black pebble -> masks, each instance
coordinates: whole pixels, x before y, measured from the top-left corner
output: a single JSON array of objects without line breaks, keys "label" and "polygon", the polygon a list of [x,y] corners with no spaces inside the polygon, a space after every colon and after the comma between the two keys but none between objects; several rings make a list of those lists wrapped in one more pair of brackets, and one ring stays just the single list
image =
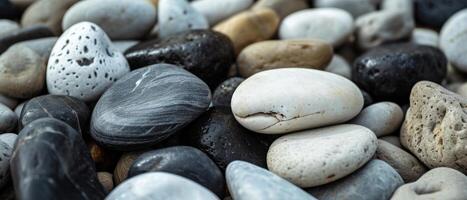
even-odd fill
[{"label": "black pebble", "polygon": [[467,0],[415,0],[415,12],[416,20],[420,23],[435,28],[439,28],[455,13],[467,7]]},{"label": "black pebble", "polygon": [[212,102],[214,106],[219,107],[217,106],[229,107],[230,109],[231,103],[231,99],[233,94],[236,89],[240,84],[242,82],[246,79],[238,77],[232,77],[234,78],[230,78],[223,82],[215,89]]}]

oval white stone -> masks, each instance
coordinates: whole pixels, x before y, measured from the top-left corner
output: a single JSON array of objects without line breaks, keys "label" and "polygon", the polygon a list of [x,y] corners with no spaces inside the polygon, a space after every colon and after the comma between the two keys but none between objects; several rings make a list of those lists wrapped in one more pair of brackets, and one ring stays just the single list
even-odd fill
[{"label": "oval white stone", "polygon": [[380,137],[392,133],[398,129],[402,123],[404,117],[402,108],[398,105],[394,103],[390,102],[380,102],[371,105],[362,110],[363,111],[348,123],[357,124],[368,128],[374,132],[377,137]]},{"label": "oval white stone", "polygon": [[450,62],[458,69],[464,72],[467,72],[467,44],[467,9],[463,9],[452,16],[449,19],[443,26],[441,30],[440,37],[440,46],[443,51]]}]

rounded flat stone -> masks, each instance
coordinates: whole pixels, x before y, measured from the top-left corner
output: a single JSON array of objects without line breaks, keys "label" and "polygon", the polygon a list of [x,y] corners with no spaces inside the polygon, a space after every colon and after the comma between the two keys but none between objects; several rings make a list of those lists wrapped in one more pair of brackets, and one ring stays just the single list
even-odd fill
[{"label": "rounded flat stone", "polygon": [[390,134],[396,131],[401,125],[404,118],[404,114],[401,107],[395,103],[389,102],[380,102],[371,105],[365,108],[361,111],[359,115],[347,123],[360,125],[368,128],[373,131],[377,137],[379,137]]},{"label": "rounded flat stone", "polygon": [[430,29],[420,28],[415,28],[413,32],[412,31],[411,42],[416,44],[433,46],[434,47],[438,47],[439,45],[439,34],[435,31]]},{"label": "rounded flat stone", "polygon": [[[80,1],[78,0],[39,0],[27,8],[22,16],[21,21],[21,25],[24,27],[32,26],[37,24],[41,24],[47,26],[55,35],[59,35],[63,32],[62,27],[62,20],[65,14],[70,7]],[[20,1],[25,1],[23,0],[17,0]],[[46,10],[48,12],[43,12]]]},{"label": "rounded flat stone", "polygon": [[7,34],[10,32],[15,31],[20,29],[20,25],[16,22],[12,20],[4,19],[0,19],[0,35]]},{"label": "rounded flat stone", "polygon": [[209,25],[208,20],[199,12],[194,8],[185,0],[159,0],[158,7],[158,15],[159,37],[164,38],[175,34],[180,33],[191,30],[198,29],[208,29]]},{"label": "rounded flat stone", "polygon": [[127,179],[128,175],[128,172],[133,163],[140,155],[144,153],[144,151],[134,151],[132,152],[127,152],[122,154],[116,165],[113,173],[114,175],[114,185],[118,185]]},{"label": "rounded flat stone", "polygon": [[[467,72],[467,59],[464,52],[467,52],[467,47],[463,44],[467,43],[467,9],[463,9],[455,14],[451,17],[449,19],[442,28],[440,34],[440,46],[450,63],[455,67],[461,71]],[[467,0],[466,2],[466,8],[467,6]]]},{"label": "rounded flat stone", "polygon": [[351,79],[351,65],[341,56],[337,54],[334,54],[331,61],[327,66],[325,69],[325,71],[340,75],[348,79]]}]

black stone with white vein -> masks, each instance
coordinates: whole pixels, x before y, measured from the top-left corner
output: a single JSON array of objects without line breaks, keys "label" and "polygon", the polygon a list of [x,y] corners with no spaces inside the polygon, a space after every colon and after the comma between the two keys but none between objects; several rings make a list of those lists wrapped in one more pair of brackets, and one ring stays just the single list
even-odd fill
[{"label": "black stone with white vein", "polygon": [[144,148],[155,144],[163,140],[172,135],[195,119],[207,110],[211,100],[211,95],[208,86],[201,80],[192,74],[178,66],[167,64],[156,64],[133,71],[123,77],[115,83],[105,92],[96,105],[93,112],[91,122],[91,135],[98,143],[109,148],[126,151]]},{"label": "black stone with white vein", "polygon": [[17,199],[25,200],[46,199],[65,199],[69,200],[82,199],[94,200],[103,199],[105,195],[104,189],[98,180],[94,164],[92,160],[89,152],[80,134],[64,122],[51,118],[42,118],[29,123],[19,134],[10,163],[12,177]]}]

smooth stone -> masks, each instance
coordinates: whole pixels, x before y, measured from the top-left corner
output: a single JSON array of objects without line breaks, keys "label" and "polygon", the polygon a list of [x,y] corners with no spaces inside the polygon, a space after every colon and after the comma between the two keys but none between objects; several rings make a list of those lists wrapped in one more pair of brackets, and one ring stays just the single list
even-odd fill
[{"label": "smooth stone", "polygon": [[26,8],[33,4],[35,2],[40,0],[8,0],[15,6],[21,8]]},{"label": "smooth stone", "polygon": [[362,49],[368,49],[382,45],[382,44],[397,41],[409,37],[415,27],[414,21],[412,17],[407,15],[403,10],[380,10],[382,11],[373,12],[363,15],[357,18],[355,23],[356,29],[356,38],[358,47]]},{"label": "smooth stone", "polygon": [[451,17],[449,19],[442,28],[440,34],[440,47],[443,51],[451,64],[458,69],[463,72],[467,72],[467,59],[465,55],[467,51],[467,46],[463,45],[467,42],[467,9],[463,9],[455,14]]},{"label": "smooth stone", "polygon": [[385,136],[394,132],[400,127],[402,123],[404,118],[404,114],[400,106],[394,103],[390,102],[378,102],[367,107],[362,110],[359,115],[347,123],[360,125],[365,127],[373,131],[377,137]]},{"label": "smooth stone", "polygon": [[421,177],[415,182],[403,185],[396,190],[391,199],[392,200],[405,200],[409,199],[414,200],[437,199],[450,200],[456,200],[465,199],[467,195],[467,190],[465,189],[467,186],[467,177],[463,174],[453,169],[441,167],[442,168],[436,168],[429,171]]},{"label": "smooth stone", "polygon": [[266,155],[269,144],[261,135],[251,132],[242,127],[234,118],[229,108],[219,108],[213,108],[204,114],[194,122],[188,126],[182,138],[184,143],[199,149],[204,152],[224,171],[229,163],[236,160],[242,160],[262,167],[266,167]]},{"label": "smooth stone", "polygon": [[159,38],[165,38],[175,34],[180,33],[191,30],[200,29],[208,29],[209,25],[208,20],[199,12],[194,8],[185,0],[160,0],[158,4],[158,14]]},{"label": "smooth stone", "polygon": [[55,35],[59,35],[63,32],[62,27],[62,20],[64,16],[67,11],[71,6],[80,0],[39,0],[27,8],[24,13],[21,19],[21,25],[24,27],[40,24],[47,26]]},{"label": "smooth stone", "polygon": [[333,49],[331,45],[321,40],[311,40],[274,40],[258,42],[248,46],[241,51],[237,58],[237,65],[239,70],[239,74],[244,77],[248,77],[262,71],[281,68],[293,68],[295,67],[317,69],[324,69],[331,61],[333,54]]},{"label": "smooth stone", "polygon": [[[286,17],[282,22],[280,26],[279,35],[280,39],[303,39],[307,38],[312,39],[320,39],[325,41],[336,47],[341,45],[350,37],[354,30],[354,21],[352,15],[345,10],[334,8],[316,8],[314,9],[308,9],[296,12]],[[332,23],[332,26],[328,25]]]},{"label": "smooth stone", "polygon": [[410,42],[421,45],[426,45],[436,47],[438,47],[439,43],[439,36],[437,32],[430,29],[420,28],[415,28],[412,34]]},{"label": "smooth stone", "polygon": [[14,112],[8,107],[6,105],[0,104],[0,133],[6,133],[14,131],[16,129],[18,121],[18,118]]},{"label": "smooth stone", "polygon": [[326,185],[307,189],[308,192],[321,200],[342,199],[376,200],[388,200],[396,189],[404,183],[399,174],[389,165],[383,161],[379,160],[372,160],[356,172],[337,181]]},{"label": "smooth stone", "polygon": [[229,107],[230,109],[231,104],[231,100],[234,92],[239,85],[246,79],[238,77],[234,77],[226,80],[219,85],[214,91],[212,99],[212,103],[214,107]]},{"label": "smooth stone", "polygon": [[214,162],[205,154],[196,148],[185,146],[173,146],[175,147],[170,147],[147,152],[139,156],[133,163],[128,173],[128,177],[130,178],[137,175],[149,172],[165,172],[178,175],[182,177],[187,178],[205,187],[220,197],[224,197],[224,191],[225,183],[223,174]]},{"label": "smooth stone", "polygon": [[329,7],[342,9],[345,10],[350,13],[353,17],[357,17],[367,13],[372,12],[376,10],[376,4],[371,0],[314,0],[314,6],[318,8],[329,8]]},{"label": "smooth stone", "polygon": [[114,48],[120,52],[124,53],[126,51],[132,47],[139,43],[139,41],[133,40],[127,40],[125,41],[114,41],[113,44]]},{"label": "smooth stone", "polygon": [[58,39],[58,37],[46,37],[44,38],[43,38],[28,40],[16,43],[16,44],[12,46],[20,45],[24,45],[35,51],[38,55],[46,59],[47,60],[51,53],[54,46]]},{"label": "smooth stone", "polygon": [[1,54],[6,51],[9,47],[16,43],[28,40],[54,36],[50,29],[43,25],[35,25],[33,26],[27,27],[23,27],[23,28],[0,35],[0,54]]},{"label": "smooth stone", "polygon": [[183,69],[174,65],[166,64],[157,64],[135,70],[123,77],[104,93],[97,103],[93,111],[91,123],[91,135],[96,141],[106,147],[115,149],[128,151],[134,148],[144,148],[155,144],[167,138],[194,120],[208,109],[211,99],[211,95],[208,86],[197,77]]},{"label": "smooth stone", "polygon": [[324,70],[328,72],[329,72],[340,75],[348,79],[351,79],[351,65],[341,56],[337,54],[334,54],[331,61]]},{"label": "smooth stone", "polygon": [[98,181],[95,168],[89,153],[83,140],[81,134],[65,123],[52,118],[43,118],[35,121],[27,125],[19,134],[10,163],[12,176],[17,198],[26,200],[33,199],[103,199],[105,196],[105,191]]},{"label": "smooth stone", "polygon": [[187,70],[197,76],[205,82],[213,89],[220,83],[227,78],[227,74],[230,67],[235,61],[235,56],[232,43],[225,35],[209,30],[195,30],[161,39],[156,39],[140,43],[126,51],[125,55],[132,69],[143,67],[153,64],[166,63],[177,65]]},{"label": "smooth stone", "polygon": [[402,126],[400,135],[402,145],[409,150],[421,161],[430,168],[441,167],[450,167],[467,174],[467,149],[463,148],[467,145],[466,133],[467,125],[464,121],[467,121],[467,99],[444,88],[434,83],[426,81],[421,81],[414,86],[410,98],[410,107],[407,112],[405,120]]},{"label": "smooth stone", "polygon": [[229,164],[226,170],[226,178],[229,189],[233,199],[238,200],[248,200],[252,199],[259,200],[280,200],[284,199],[293,200],[315,200],[317,199],[311,196],[301,189],[291,183],[272,173],[267,170],[243,161],[234,161]]},{"label": "smooth stone", "polygon": [[140,155],[144,153],[143,151],[138,151],[134,152],[131,152],[123,153],[116,165],[114,171],[114,185],[118,185],[126,180],[128,176],[128,172],[133,163]]},{"label": "smooth stone", "polygon": [[454,14],[460,10],[467,8],[467,1],[463,0],[424,0],[422,1],[414,1],[415,11],[415,15],[417,22],[436,28],[442,27],[448,19]]},{"label": "smooth stone", "polygon": [[269,8],[274,10],[279,16],[282,19],[294,12],[304,9],[308,8],[308,4],[307,4],[306,0],[259,0],[253,5],[252,9],[256,9]]},{"label": "smooth stone", "polygon": [[113,181],[113,175],[111,173],[105,172],[98,172],[97,175],[99,181],[102,185],[106,191],[107,192],[113,191],[112,190],[114,186]]},{"label": "smooth stone", "polygon": [[379,0],[381,1],[380,4],[381,10],[391,10],[402,11],[404,14],[413,19],[414,8],[413,3],[414,5],[413,0]]},{"label": "smooth stone", "polygon": [[247,46],[256,42],[271,39],[274,35],[279,25],[279,17],[276,12],[268,8],[259,9],[244,11],[239,13],[227,19],[213,27],[213,30],[224,34],[229,37],[233,44],[236,54],[238,54]]},{"label": "smooth stone", "polygon": [[104,31],[98,25],[88,22],[82,22],[72,26],[62,34],[54,46],[47,65],[46,81],[48,90],[50,94],[63,95],[71,96],[87,102],[97,100],[107,88],[129,71],[129,66],[123,54],[114,49],[110,40]]},{"label": "smooth stone", "polygon": [[130,198],[134,200],[163,200],[167,199],[176,200],[218,200],[218,197],[207,189],[200,185],[186,178],[173,174],[162,172],[149,172],[132,178],[117,186],[106,198],[106,200],[124,200]]},{"label": "smooth stone", "polygon": [[377,138],[371,130],[359,125],[345,124],[297,132],[283,136],[274,141],[267,154],[267,164],[270,171],[301,187],[311,187],[326,184],[337,180],[352,173],[361,167],[374,156],[377,146]]},{"label": "smooth stone", "polygon": [[364,101],[361,93],[358,87],[349,80],[341,76],[330,73],[317,70],[297,68],[284,68],[265,71],[255,74],[241,83],[236,90],[233,95],[231,103],[233,113],[238,122],[248,129],[259,133],[270,134],[279,134],[323,126],[341,123],[349,120],[356,116],[362,109]]},{"label": "smooth stone", "polygon": [[2,133],[4,134],[0,134],[0,142],[4,142],[5,143],[10,147],[13,149],[17,138],[18,136],[17,134],[11,133]]},{"label": "smooth stone", "polygon": [[15,107],[14,111],[17,116],[18,120],[19,119],[21,115],[22,109],[24,106],[24,104],[27,102],[23,102],[19,104]]},{"label": "smooth stone", "polygon": [[390,143],[380,139],[378,141],[378,146],[375,155],[376,158],[384,161],[394,168],[402,178],[406,182],[414,182],[425,173],[426,173],[427,169],[418,159],[409,153],[396,146],[395,146]]},{"label": "smooth stone", "polygon": [[401,149],[403,149],[401,142],[400,144],[400,140],[399,136],[390,135],[388,136],[384,136],[378,139],[383,140]]},{"label": "smooth stone", "polygon": [[11,20],[5,19],[0,19],[0,35],[8,34],[10,32],[16,31],[20,29],[20,25],[16,22]]},{"label": "smooth stone", "polygon": [[21,13],[20,9],[16,8],[10,1],[11,0],[0,0],[0,19],[15,19],[21,17]]},{"label": "smooth stone", "polygon": [[364,108],[374,103],[374,101],[370,94],[367,94],[369,93],[361,89],[359,90],[361,91],[364,101],[364,103],[363,108]]},{"label": "smooth stone", "polygon": [[90,110],[86,104],[78,99],[70,96],[52,95],[43,95],[30,99],[24,106],[22,110],[21,115],[19,119],[19,124],[20,128],[24,127],[28,124],[38,119],[43,118],[54,118],[62,121],[66,123],[73,128],[79,132],[84,134],[87,130],[88,124],[90,117]]},{"label": "smooth stone", "polygon": [[462,83],[464,84],[459,85],[457,89],[455,90],[450,90],[452,91],[456,91],[456,93],[464,97],[465,98],[467,98],[467,83]]},{"label": "smooth stone", "polygon": [[203,15],[207,20],[210,25],[214,25],[223,20],[233,15],[245,10],[253,4],[253,0],[225,0],[221,1],[217,0],[197,0],[193,2],[192,1],[191,5],[194,9]]},{"label": "smooth stone", "polygon": [[418,81],[427,80],[439,83],[443,80],[446,75],[447,61],[443,53],[438,49],[434,47],[407,43],[397,44],[387,45],[375,48],[367,52],[356,59],[353,66],[352,77],[353,81],[363,89],[371,94],[376,99],[397,102],[407,102],[411,89]]},{"label": "smooth stone", "polygon": [[13,110],[14,109],[15,109],[18,104],[18,100],[15,99],[4,95],[2,94],[0,94],[0,104],[2,104],[8,107]]},{"label": "smooth stone", "polygon": [[0,188],[2,188],[6,186],[10,181],[10,159],[12,155],[14,148],[14,143],[16,142],[17,136],[16,134],[10,133],[6,133],[4,134],[0,134]]}]

